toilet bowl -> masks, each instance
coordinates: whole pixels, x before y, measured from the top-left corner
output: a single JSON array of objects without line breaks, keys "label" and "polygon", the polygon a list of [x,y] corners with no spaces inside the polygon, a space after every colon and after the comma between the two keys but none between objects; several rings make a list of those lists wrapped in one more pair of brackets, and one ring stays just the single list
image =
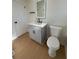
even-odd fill
[{"label": "toilet bowl", "polygon": [[60,47],[60,43],[58,39],[58,37],[60,34],[62,28],[61,27],[51,26],[50,25],[51,32],[51,36],[48,38],[47,43],[48,49],[48,53],[50,57],[55,57],[56,56],[56,52]]},{"label": "toilet bowl", "polygon": [[48,53],[50,57],[55,57],[56,55],[56,51],[60,48],[60,44],[58,39],[56,37],[52,36],[50,37],[49,37],[47,41],[47,45],[49,49],[48,48]]}]

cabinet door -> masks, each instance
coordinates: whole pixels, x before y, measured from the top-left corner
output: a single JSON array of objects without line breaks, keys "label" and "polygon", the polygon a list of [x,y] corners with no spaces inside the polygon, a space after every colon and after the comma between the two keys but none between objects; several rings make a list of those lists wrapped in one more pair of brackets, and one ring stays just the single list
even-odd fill
[{"label": "cabinet door", "polygon": [[29,33],[31,38],[37,42],[41,44],[41,39],[42,41],[41,36],[41,31],[39,27],[34,27],[30,28],[30,29]]}]

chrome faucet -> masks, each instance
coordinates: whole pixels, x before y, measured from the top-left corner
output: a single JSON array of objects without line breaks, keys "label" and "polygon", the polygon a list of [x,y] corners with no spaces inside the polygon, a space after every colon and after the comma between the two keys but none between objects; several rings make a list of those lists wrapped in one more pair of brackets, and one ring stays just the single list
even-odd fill
[{"label": "chrome faucet", "polygon": [[42,23],[42,22],[39,17],[37,20],[38,23]]}]

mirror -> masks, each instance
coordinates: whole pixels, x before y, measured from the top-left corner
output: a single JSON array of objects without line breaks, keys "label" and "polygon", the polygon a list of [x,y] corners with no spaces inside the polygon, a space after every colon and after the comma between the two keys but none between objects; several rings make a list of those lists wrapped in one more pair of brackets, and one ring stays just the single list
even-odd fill
[{"label": "mirror", "polygon": [[45,18],[46,16],[46,0],[37,0],[37,18]]}]

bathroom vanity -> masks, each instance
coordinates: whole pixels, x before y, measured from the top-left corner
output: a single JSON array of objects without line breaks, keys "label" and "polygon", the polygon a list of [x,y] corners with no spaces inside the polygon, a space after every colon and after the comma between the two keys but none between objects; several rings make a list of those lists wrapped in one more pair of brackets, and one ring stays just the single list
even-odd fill
[{"label": "bathroom vanity", "polygon": [[37,42],[38,43],[43,45],[46,41],[47,39],[47,23],[30,23],[29,26],[30,27],[29,30],[29,34],[30,38]]}]

